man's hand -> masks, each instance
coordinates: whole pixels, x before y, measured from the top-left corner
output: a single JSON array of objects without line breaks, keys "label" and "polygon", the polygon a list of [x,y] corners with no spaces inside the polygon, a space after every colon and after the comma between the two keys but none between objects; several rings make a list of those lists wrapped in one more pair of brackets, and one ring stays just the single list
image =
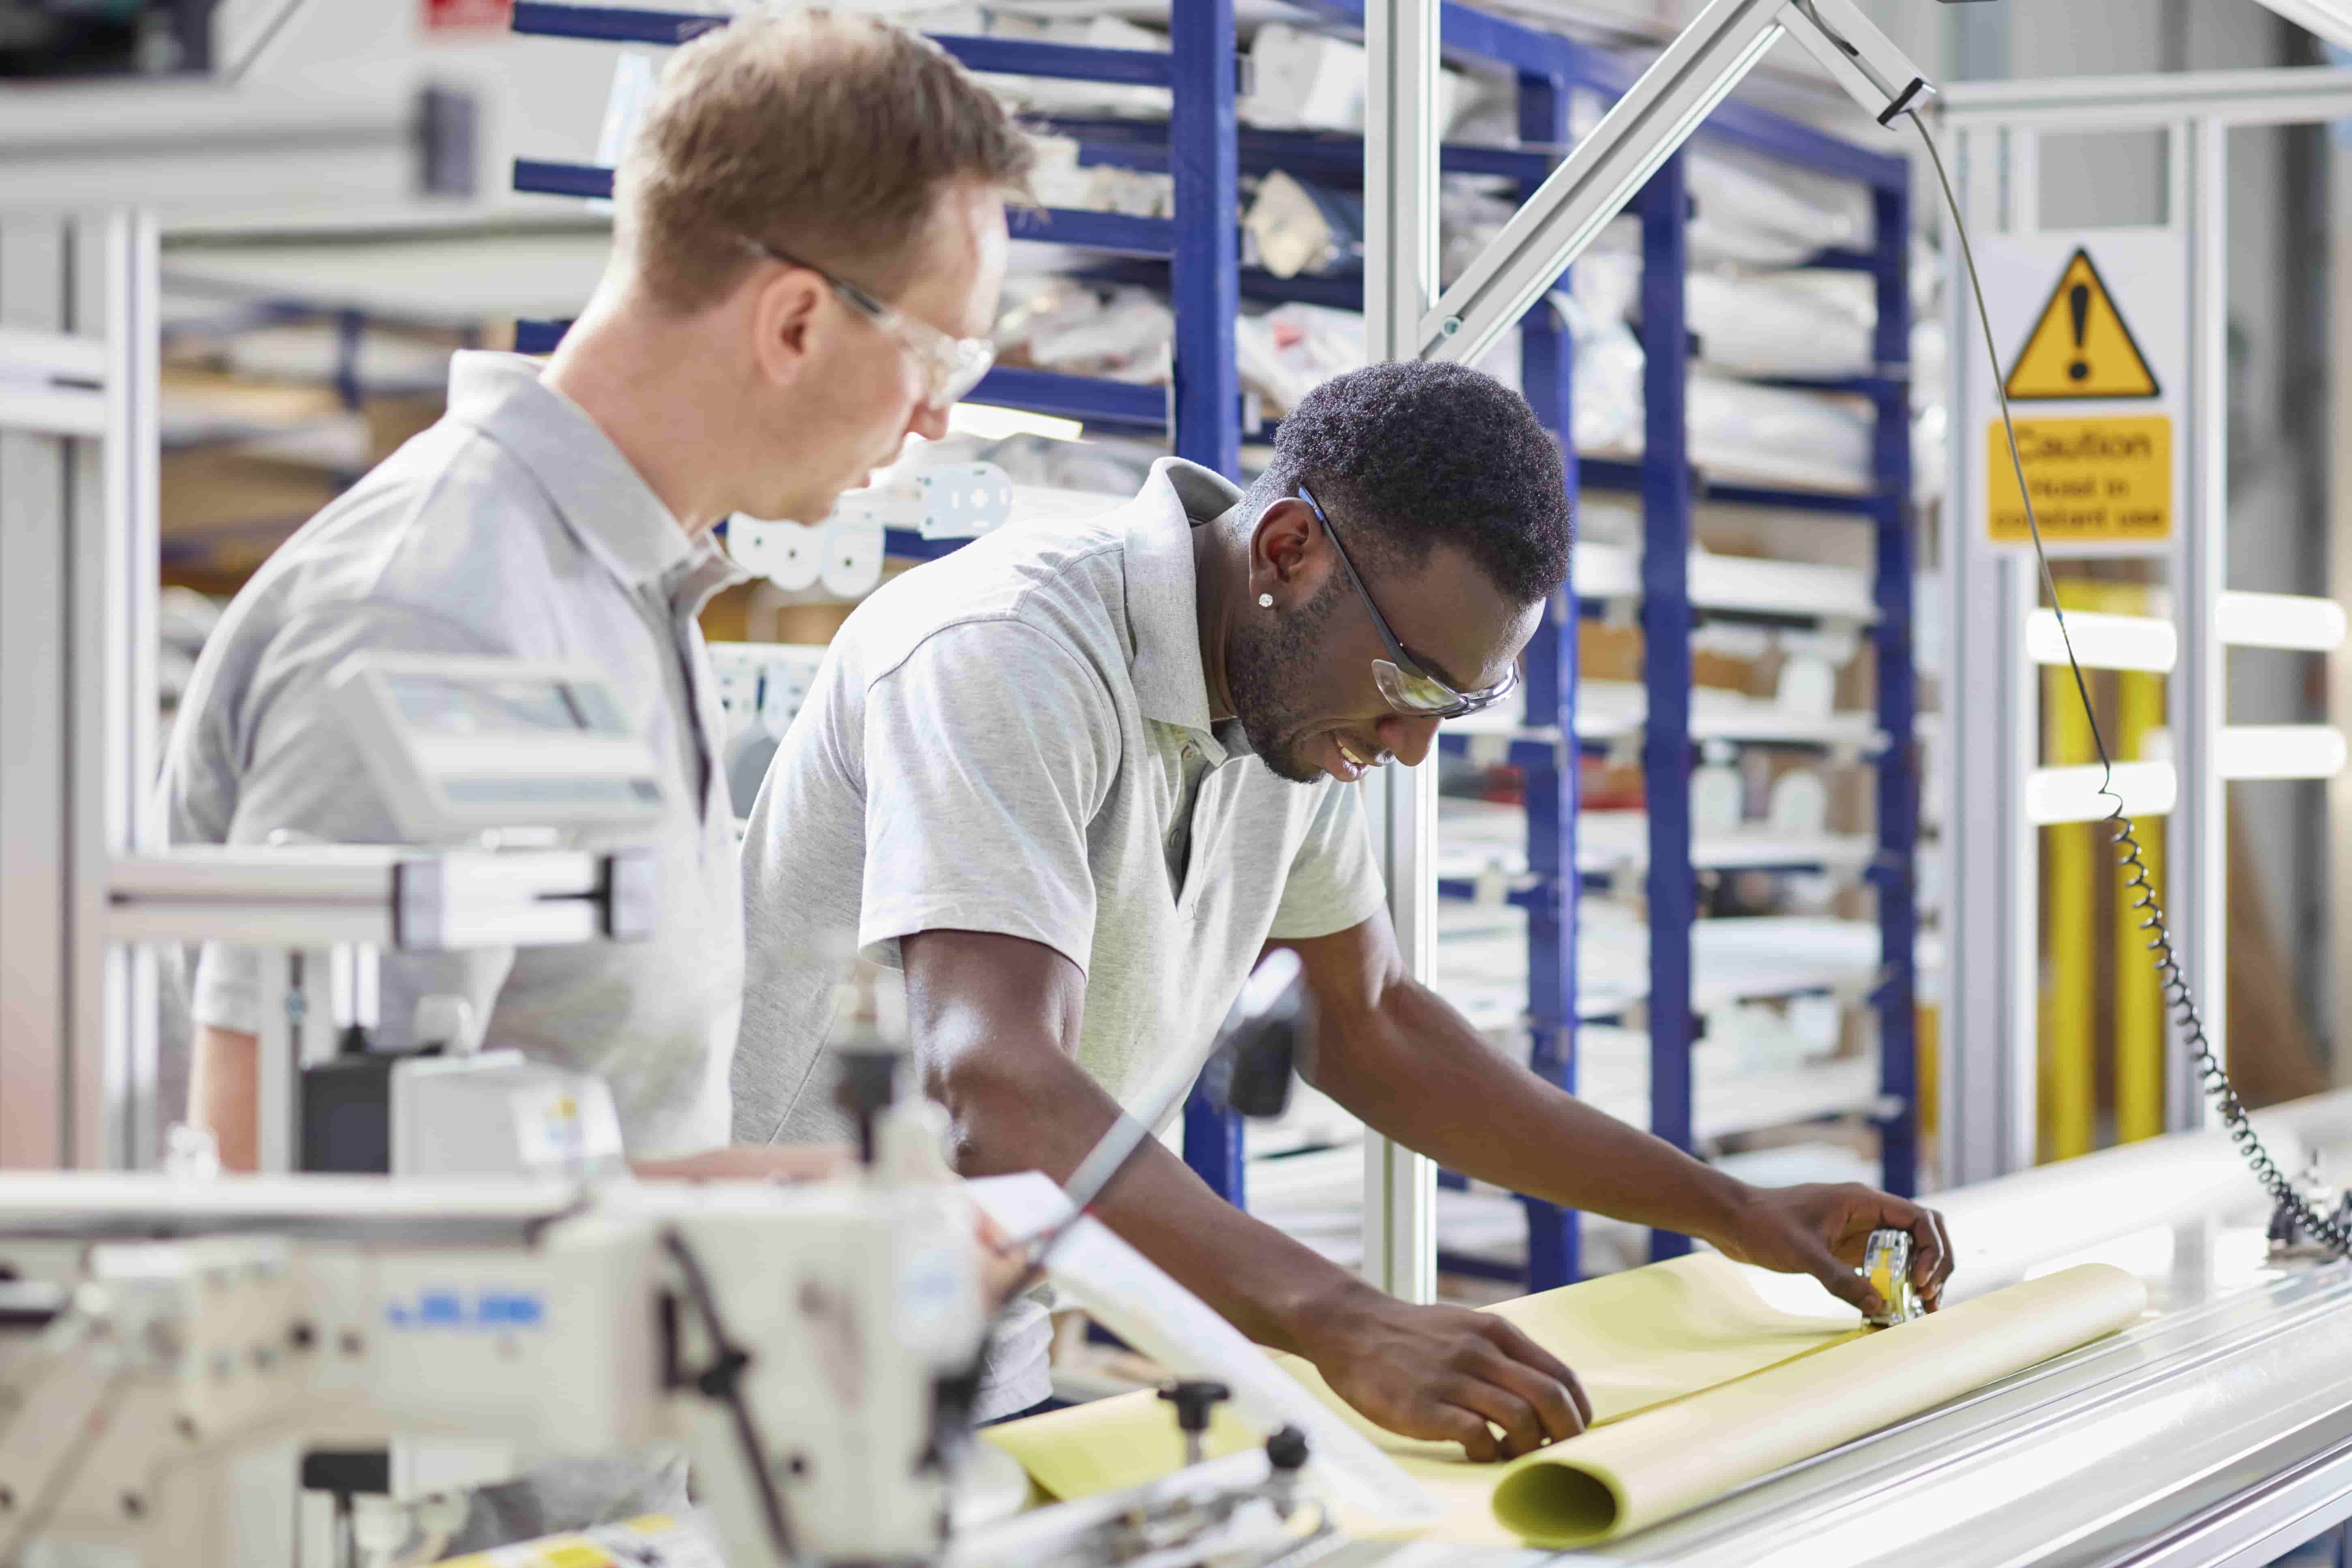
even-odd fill
[{"label": "man's hand", "polygon": [[1941,1290],[1952,1267],[1952,1250],[1942,1215],[1936,1211],[1858,1184],[1749,1190],[1747,1200],[1736,1209],[1728,1233],[1708,1237],[1727,1257],[1781,1272],[1810,1274],[1836,1296],[1867,1314],[1882,1310],[1875,1291],[1855,1269],[1862,1264],[1868,1235],[1877,1228],[1900,1228],[1912,1236],[1911,1278],[1927,1310],[1938,1310]]},{"label": "man's hand", "polygon": [[976,1239],[981,1256],[982,1298],[989,1311],[995,1312],[1032,1282],[1033,1271],[1029,1248],[1006,1234],[989,1215],[975,1205],[973,1210]]},{"label": "man's hand", "polygon": [[1454,1307],[1408,1305],[1365,1287],[1300,1331],[1301,1349],[1333,1389],[1371,1422],[1405,1436],[1458,1442],[1475,1463],[1512,1458],[1584,1430],[1591,1419],[1591,1405],[1572,1372],[1503,1318]]},{"label": "man's hand", "polygon": [[630,1161],[631,1169],[639,1178],[694,1181],[760,1181],[794,1183],[827,1179],[846,1166],[851,1159],[847,1146],[836,1144],[803,1145],[730,1145],[670,1159]]}]

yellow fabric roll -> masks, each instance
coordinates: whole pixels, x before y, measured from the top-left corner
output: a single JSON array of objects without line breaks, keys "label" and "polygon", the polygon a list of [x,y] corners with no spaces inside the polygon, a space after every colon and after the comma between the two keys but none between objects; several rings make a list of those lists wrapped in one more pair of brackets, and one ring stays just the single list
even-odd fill
[{"label": "yellow fabric roll", "polygon": [[[1576,1370],[1596,1408],[1593,1431],[1502,1466],[1465,1462],[1457,1447],[1381,1434],[1346,1409],[1307,1364],[1281,1357],[1294,1375],[1370,1433],[1442,1502],[1444,1517],[1409,1534],[1457,1542],[1567,1547],[1611,1539],[1699,1506],[1759,1477],[2129,1324],[2146,1307],[2139,1281],[2108,1266],[2086,1266],[2005,1289],[1895,1329],[1864,1334],[1853,1313],[1822,1294],[1818,1310],[1796,1311],[1767,1300],[1754,1271],[1701,1254],[1506,1303],[1496,1310]],[[1066,1500],[1136,1484],[1175,1469],[1182,1458],[1171,1410],[1145,1392],[989,1429],[988,1439],[1013,1455],[1048,1494]],[[1223,1412],[1208,1435],[1211,1455],[1232,1453],[1263,1437]],[[1370,1520],[1342,1519],[1356,1534],[1395,1534]]]}]

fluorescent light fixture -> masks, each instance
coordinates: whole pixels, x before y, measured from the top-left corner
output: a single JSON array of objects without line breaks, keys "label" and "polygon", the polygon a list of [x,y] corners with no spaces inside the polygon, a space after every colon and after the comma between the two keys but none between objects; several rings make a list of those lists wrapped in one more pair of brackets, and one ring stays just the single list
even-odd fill
[{"label": "fluorescent light fixture", "polygon": [[2220,595],[2216,621],[2218,638],[2225,645],[2319,652],[2331,651],[2343,644],[2347,635],[2347,614],[2334,600],[2312,596],[2246,592],[2226,592]]},{"label": "fluorescent light fixture", "polygon": [[994,405],[965,402],[955,405],[949,412],[948,427],[950,433],[968,435],[986,439],[1001,439],[1022,434],[1033,434],[1051,439],[1076,441],[1082,437],[1084,426],[1078,421]]},{"label": "fluorescent light fixture", "polygon": [[[2085,668],[2169,673],[2178,658],[2178,634],[2170,621],[2150,617],[2085,612],[2068,612],[2063,622],[2077,660]],[[2028,655],[2036,664],[2063,666],[2067,661],[2057,615],[2042,608],[2031,613],[2026,626],[2026,641]]]},{"label": "fluorescent light fixture", "polygon": [[2329,725],[2230,725],[2221,731],[2217,752],[2220,776],[2226,780],[2331,779],[2345,769],[2348,756],[2346,735]]},{"label": "fluorescent light fixture", "polygon": [[2135,817],[2168,816],[2178,801],[2178,777],[2172,763],[2160,762],[2117,763],[2112,770],[2112,795],[2101,791],[2108,771],[2097,764],[2036,769],[2026,776],[2023,800],[2027,818],[2038,826],[2101,820],[2115,814],[2119,795],[2125,815]]}]

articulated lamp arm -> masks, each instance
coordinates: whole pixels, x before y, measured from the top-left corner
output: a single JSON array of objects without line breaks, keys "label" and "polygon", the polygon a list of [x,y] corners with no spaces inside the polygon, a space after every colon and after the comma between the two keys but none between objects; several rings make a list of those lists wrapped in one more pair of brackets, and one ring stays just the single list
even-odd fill
[{"label": "articulated lamp arm", "polygon": [[[1884,125],[1935,90],[1919,70],[1848,0],[1715,0],[1667,48],[1559,166],[1480,256],[1422,317],[1412,343],[1402,346],[1420,357],[1473,363],[1536,301],[1777,41],[1786,35],[1799,40],[1856,101]],[[2268,0],[2277,6],[2329,7],[2347,0]]]}]

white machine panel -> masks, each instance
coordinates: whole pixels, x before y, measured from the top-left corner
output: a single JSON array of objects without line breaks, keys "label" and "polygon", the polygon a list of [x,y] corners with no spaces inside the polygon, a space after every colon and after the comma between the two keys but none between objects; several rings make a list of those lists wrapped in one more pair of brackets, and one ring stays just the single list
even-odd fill
[{"label": "white machine panel", "polygon": [[388,791],[404,838],[421,844],[462,840],[494,829],[523,827],[626,827],[650,820],[661,809],[664,793],[651,747],[629,725],[610,687],[584,667],[494,658],[363,654],[349,658],[331,679],[331,689]]}]

